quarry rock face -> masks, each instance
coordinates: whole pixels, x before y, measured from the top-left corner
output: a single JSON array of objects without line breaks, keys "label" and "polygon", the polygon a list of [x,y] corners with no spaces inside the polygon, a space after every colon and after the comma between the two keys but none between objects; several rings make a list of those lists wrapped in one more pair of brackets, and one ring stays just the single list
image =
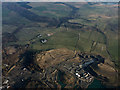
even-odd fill
[{"label": "quarry rock face", "polygon": [[75,56],[74,52],[72,50],[64,49],[58,49],[54,50],[46,51],[36,55],[36,61],[41,68],[47,68],[47,67],[56,65],[62,62]]},{"label": "quarry rock face", "polygon": [[[51,87],[55,87],[56,84],[57,88],[72,88],[78,84],[79,84],[79,80],[77,80],[77,77],[72,73],[70,73],[68,69],[71,67],[73,63],[76,64],[74,63],[79,63],[80,61],[78,56],[76,57],[74,52],[72,50],[68,50],[68,49],[63,48],[61,49],[57,49],[43,52],[36,55],[36,61],[35,61],[40,67],[40,68],[44,69],[43,73],[45,73],[45,76],[47,77],[45,77]],[[65,65],[66,67],[67,69],[65,69]],[[51,82],[51,86],[50,84]]]}]

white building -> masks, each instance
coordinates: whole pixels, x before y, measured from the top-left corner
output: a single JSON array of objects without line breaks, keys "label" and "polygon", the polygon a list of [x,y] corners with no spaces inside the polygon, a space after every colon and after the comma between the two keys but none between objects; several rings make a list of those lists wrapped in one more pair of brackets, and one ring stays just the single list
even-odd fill
[{"label": "white building", "polygon": [[81,76],[77,73],[75,74],[79,77]]}]

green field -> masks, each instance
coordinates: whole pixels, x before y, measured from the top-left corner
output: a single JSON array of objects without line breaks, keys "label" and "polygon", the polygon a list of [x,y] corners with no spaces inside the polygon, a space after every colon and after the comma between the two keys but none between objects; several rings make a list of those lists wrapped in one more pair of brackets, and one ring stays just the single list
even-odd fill
[{"label": "green field", "polygon": [[[98,4],[94,5],[85,4],[77,3],[66,3],[68,4],[78,8],[75,13],[73,12],[71,7],[70,7],[65,4],[44,3],[36,3],[32,2],[34,3],[27,3],[33,8],[27,10],[39,16],[45,16],[49,18],[54,18],[59,21],[62,17],[71,17],[69,13],[73,13],[75,14],[72,19],[68,19],[68,22],[63,22],[61,26],[57,28],[56,27],[52,27],[46,26],[53,22],[49,21],[50,22],[41,22],[33,21],[27,18],[22,16],[16,12],[5,7],[3,9],[3,22],[7,23],[3,25],[3,33],[11,33],[11,34],[15,31],[18,26],[23,25],[21,29],[18,32],[14,33],[15,36],[18,40],[15,42],[10,42],[6,44],[11,45],[15,45],[13,44],[23,45],[30,44],[30,48],[32,49],[39,50],[46,50],[56,48],[66,48],[74,50],[79,50],[82,52],[89,52],[102,55],[106,58],[111,58],[111,60],[116,62],[117,64],[118,56],[118,47],[117,28],[117,18],[118,20],[117,13],[117,7],[104,5],[103,6]],[[80,24],[85,25],[80,28],[65,27],[66,23],[70,26],[70,23],[77,23],[76,25]],[[46,39],[48,41],[44,44],[39,41],[42,39]],[[37,38],[36,36],[39,34],[43,35],[42,36],[42,37]],[[49,36],[48,35],[48,34],[52,34],[53,35]],[[98,32],[96,28],[100,30]],[[108,53],[109,51],[110,55]]]}]

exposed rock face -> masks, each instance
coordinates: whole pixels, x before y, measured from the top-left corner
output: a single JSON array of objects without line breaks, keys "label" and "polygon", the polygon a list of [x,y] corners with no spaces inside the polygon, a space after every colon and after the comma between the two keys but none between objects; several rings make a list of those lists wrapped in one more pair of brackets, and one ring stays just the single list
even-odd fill
[{"label": "exposed rock face", "polygon": [[109,83],[105,83],[108,85],[110,85],[117,86],[119,82],[118,81],[118,75],[115,69],[115,68],[112,67],[106,64],[99,64],[98,67],[98,69],[96,70],[98,74],[102,75],[103,76],[108,78],[109,79]]},{"label": "exposed rock face", "polygon": [[44,52],[41,53],[36,55],[36,60],[38,64],[41,68],[46,68],[50,66],[53,66],[62,62],[66,60],[75,56],[74,52],[70,50],[66,49],[55,49],[57,50],[52,50]]}]

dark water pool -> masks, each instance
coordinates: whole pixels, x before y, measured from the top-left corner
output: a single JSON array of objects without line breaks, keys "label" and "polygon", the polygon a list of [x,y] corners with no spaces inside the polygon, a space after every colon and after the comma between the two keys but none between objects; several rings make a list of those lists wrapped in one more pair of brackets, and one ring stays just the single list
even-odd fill
[{"label": "dark water pool", "polygon": [[96,79],[94,79],[94,81],[88,86],[88,90],[90,88],[107,88],[101,83],[102,82]]}]

